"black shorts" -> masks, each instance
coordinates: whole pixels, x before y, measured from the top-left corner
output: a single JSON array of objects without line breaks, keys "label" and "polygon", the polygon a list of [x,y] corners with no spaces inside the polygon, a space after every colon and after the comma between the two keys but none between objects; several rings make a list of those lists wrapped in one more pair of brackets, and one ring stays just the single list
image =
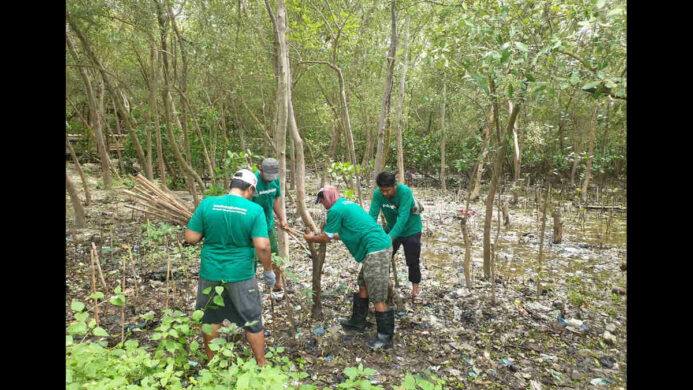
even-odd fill
[{"label": "black shorts", "polygon": [[[255,277],[244,281],[223,283],[219,281],[209,281],[199,278],[196,303],[196,309],[200,309],[204,310],[204,315],[202,319],[202,323],[209,324],[220,324],[226,319],[249,332],[254,334],[263,330],[261,297]],[[213,299],[216,294],[214,287],[224,285],[224,290],[221,295],[223,299],[224,306],[219,306],[214,303]],[[202,293],[207,287],[211,287],[210,292],[207,294]]]}]

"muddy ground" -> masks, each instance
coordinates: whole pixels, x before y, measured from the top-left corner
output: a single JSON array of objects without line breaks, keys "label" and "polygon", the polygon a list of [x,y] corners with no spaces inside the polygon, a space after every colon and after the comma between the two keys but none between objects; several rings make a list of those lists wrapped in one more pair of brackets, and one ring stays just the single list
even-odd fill
[{"label": "muddy ground", "polygon": [[[415,303],[407,298],[411,287],[401,249],[396,258],[402,303],[397,309],[395,346],[386,352],[370,352],[365,344],[375,327],[362,336],[343,332],[337,319],[349,315],[359,267],[341,243],[329,244],[322,280],[323,320],[314,322],[310,317],[311,261],[298,244],[290,238],[291,256],[286,268],[292,280],[290,292],[275,296],[274,311],[266,292],[263,299],[264,320],[269,333],[268,346],[284,346],[295,361],[303,363],[311,383],[328,387],[343,380],[343,368],[360,364],[377,370],[373,381],[387,388],[399,383],[406,373],[434,374],[447,380],[446,388],[626,388],[626,295],[626,212],[582,211],[567,200],[556,200],[563,212],[564,234],[561,244],[552,244],[553,219],[547,215],[543,263],[538,261],[541,215],[533,193],[520,195],[518,204],[509,206],[510,226],[500,226],[494,302],[491,282],[483,280],[483,200],[469,204],[476,215],[470,218],[473,270],[471,287],[465,286],[461,269],[465,252],[458,213],[465,204],[455,190],[443,195],[439,189],[415,187],[415,196],[424,203],[422,249],[423,295]],[[137,323],[137,316],[152,310],[159,315],[168,299],[169,306],[191,313],[193,309],[199,260],[199,248],[181,248],[172,240],[159,242],[144,229],[146,217],[124,206],[131,203],[120,191],[101,191],[97,165],[85,164],[93,200],[88,209],[88,228],[74,230],[71,205],[66,194],[66,310],[68,322],[72,320],[69,303],[73,297],[86,302],[91,288],[89,249],[93,241],[99,249],[103,272],[110,292],[121,278],[121,258],[129,259],[128,247],[132,252],[133,264],[126,264],[127,321],[131,336],[148,345],[147,324]],[[103,326],[112,334],[120,334],[120,315],[112,308],[102,315]],[[288,204],[288,219],[295,228],[303,228],[292,201]],[[167,295],[166,280],[166,260],[171,259],[173,279]],[[314,216],[324,218],[322,206],[307,202]],[[310,176],[305,188],[313,194],[319,185]],[[610,194],[602,191],[600,203],[611,205]],[[68,173],[79,187],[82,183],[70,165]],[[496,235],[497,224],[495,207],[491,239]],[[291,329],[289,313],[297,324],[296,335]],[[179,197],[191,202],[191,196],[179,191]],[[541,294],[537,287],[538,279],[544,288]],[[625,199],[623,189],[615,196]]]}]

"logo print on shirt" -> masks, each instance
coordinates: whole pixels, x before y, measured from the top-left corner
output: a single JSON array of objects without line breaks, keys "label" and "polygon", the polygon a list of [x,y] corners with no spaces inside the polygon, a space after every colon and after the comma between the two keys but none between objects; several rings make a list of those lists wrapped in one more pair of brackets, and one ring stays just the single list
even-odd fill
[{"label": "logo print on shirt", "polygon": [[260,191],[254,194],[253,197],[256,197],[267,194],[274,193],[276,192],[276,188],[273,188],[271,189]]},{"label": "logo print on shirt", "polygon": [[247,213],[247,209],[232,206],[218,205],[213,205],[212,211],[220,211],[232,213],[236,213],[245,215]]},{"label": "logo print on shirt", "polygon": [[397,206],[393,204],[384,204],[381,206],[385,207],[395,210],[397,209]]}]

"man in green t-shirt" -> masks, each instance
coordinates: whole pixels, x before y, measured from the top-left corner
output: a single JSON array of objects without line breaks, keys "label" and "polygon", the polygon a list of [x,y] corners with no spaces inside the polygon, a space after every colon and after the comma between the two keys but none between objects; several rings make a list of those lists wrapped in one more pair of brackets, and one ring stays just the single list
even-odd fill
[{"label": "man in green t-shirt", "polygon": [[397,183],[395,175],[390,172],[384,171],[375,178],[378,188],[374,190],[369,211],[370,216],[376,221],[381,210],[385,217],[386,223],[385,230],[392,240],[393,254],[397,252],[400,246],[404,247],[405,258],[408,269],[408,277],[412,285],[411,298],[416,298],[420,292],[421,273],[420,268],[421,239],[422,225],[420,213],[421,206],[414,199],[412,190],[405,184]]},{"label": "man in green t-shirt", "polygon": [[369,347],[373,349],[388,348],[392,346],[392,339],[394,335],[394,311],[386,304],[388,291],[391,249],[391,241],[380,225],[373,221],[365,211],[359,205],[340,196],[336,187],[326,186],[318,192],[316,203],[321,203],[328,211],[324,231],[318,234],[308,233],[304,235],[305,241],[322,243],[340,239],[357,262],[362,264],[358,278],[359,292],[353,294],[353,305],[351,319],[340,321],[343,327],[347,329],[361,331],[365,331],[369,300],[374,304],[377,326],[377,335],[368,342]]},{"label": "man in green t-shirt", "polygon": [[[258,365],[266,364],[264,350],[265,342],[261,315],[262,311],[260,293],[255,276],[256,268],[255,254],[264,267],[263,279],[268,288],[274,286],[276,279],[271,265],[270,248],[265,217],[261,207],[249,200],[252,196],[257,184],[256,176],[250,170],[242,169],[235,173],[231,181],[229,195],[205,197],[198,205],[188,223],[184,241],[193,245],[204,239],[201,256],[196,307],[205,311],[202,320],[203,324],[211,324],[212,330],[209,334],[203,333],[204,344],[209,360],[214,356],[209,346],[210,341],[217,337],[223,320],[226,319],[245,329],[245,333]],[[217,295],[221,297],[220,304]]]},{"label": "man in green t-shirt", "polygon": [[[278,216],[280,228],[284,229],[288,228],[286,217],[280,206],[280,201],[281,191],[279,177],[279,162],[273,158],[267,158],[262,161],[260,170],[255,173],[257,180],[257,188],[251,200],[261,206],[265,214],[271,248],[271,253],[278,254],[277,236],[274,224],[274,214]],[[273,289],[275,291],[279,291],[283,290],[283,277],[281,269],[275,264],[273,264],[273,269],[277,277],[277,282]]]}]

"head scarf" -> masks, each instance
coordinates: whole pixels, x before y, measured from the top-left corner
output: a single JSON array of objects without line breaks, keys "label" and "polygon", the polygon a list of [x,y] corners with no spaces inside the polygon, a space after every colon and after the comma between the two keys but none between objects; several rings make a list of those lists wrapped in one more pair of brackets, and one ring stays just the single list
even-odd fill
[{"label": "head scarf", "polygon": [[322,196],[325,200],[325,205],[327,209],[331,208],[339,197],[341,196],[338,189],[336,187],[328,185],[320,189],[318,194],[322,193]]}]

